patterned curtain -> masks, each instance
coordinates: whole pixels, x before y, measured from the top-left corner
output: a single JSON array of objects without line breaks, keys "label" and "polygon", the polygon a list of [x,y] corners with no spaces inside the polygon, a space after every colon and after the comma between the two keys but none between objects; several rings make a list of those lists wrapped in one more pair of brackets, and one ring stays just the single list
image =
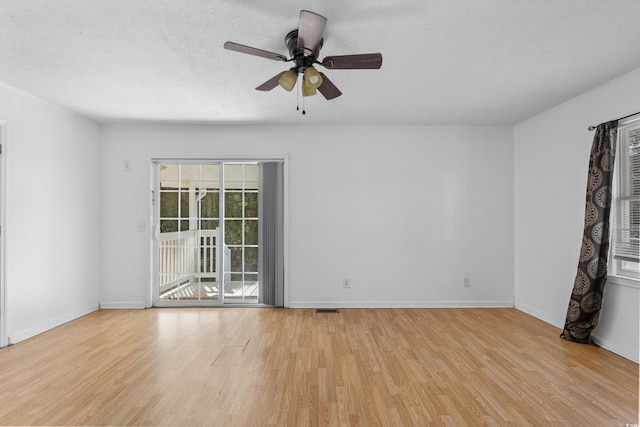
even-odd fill
[{"label": "patterned curtain", "polygon": [[592,343],[591,333],[598,325],[606,280],[609,243],[609,223],[612,185],[618,120],[600,124],[596,129],[591,151],[586,196],[584,231],[577,272],[569,304],[564,329],[560,337],[568,340],[581,343]]}]

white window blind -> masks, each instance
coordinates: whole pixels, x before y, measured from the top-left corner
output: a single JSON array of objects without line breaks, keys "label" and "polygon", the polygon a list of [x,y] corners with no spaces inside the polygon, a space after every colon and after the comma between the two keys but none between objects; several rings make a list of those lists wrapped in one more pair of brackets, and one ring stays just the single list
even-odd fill
[{"label": "white window blind", "polygon": [[615,201],[616,215],[614,239],[613,246],[615,259],[636,262],[640,262],[640,121],[634,121],[633,123],[620,127],[618,133],[619,137],[618,160],[618,172],[617,193]]}]

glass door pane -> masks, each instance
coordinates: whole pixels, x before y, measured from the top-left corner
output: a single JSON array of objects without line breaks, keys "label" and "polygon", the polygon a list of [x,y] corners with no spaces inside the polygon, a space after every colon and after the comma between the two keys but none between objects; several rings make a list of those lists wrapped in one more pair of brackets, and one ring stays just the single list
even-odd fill
[{"label": "glass door pane", "polygon": [[197,217],[195,225],[198,231],[198,241],[197,280],[200,300],[216,300],[220,299],[219,290],[220,281],[218,269],[218,244],[221,234],[219,216],[219,202],[220,188],[219,181],[220,165],[199,165],[200,181],[197,189],[196,200]]},{"label": "glass door pane", "polygon": [[258,167],[256,163],[224,164],[224,227],[225,257],[229,259],[225,262],[224,287],[224,299],[226,303],[241,302],[258,302]]},{"label": "glass door pane", "polygon": [[216,164],[205,165],[193,164],[160,164],[159,216],[158,257],[158,300],[171,301],[185,301],[219,300],[219,252],[217,248],[221,236],[219,207],[220,187],[219,182],[220,166]]}]

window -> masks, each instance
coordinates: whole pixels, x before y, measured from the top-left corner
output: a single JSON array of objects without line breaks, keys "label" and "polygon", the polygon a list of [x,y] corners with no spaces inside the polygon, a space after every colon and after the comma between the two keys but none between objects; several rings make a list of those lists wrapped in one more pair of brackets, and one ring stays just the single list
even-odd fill
[{"label": "window", "polygon": [[621,122],[618,131],[618,146],[616,158],[616,169],[614,181],[613,208],[613,249],[612,254],[614,271],[614,275],[640,280],[640,117],[635,116],[631,121]]}]

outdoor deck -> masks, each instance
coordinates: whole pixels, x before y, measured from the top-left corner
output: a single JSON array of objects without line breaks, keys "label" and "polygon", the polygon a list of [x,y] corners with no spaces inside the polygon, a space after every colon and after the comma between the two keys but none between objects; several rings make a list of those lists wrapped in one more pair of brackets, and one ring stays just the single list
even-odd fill
[{"label": "outdoor deck", "polygon": [[[178,300],[187,300],[191,301],[198,300],[219,300],[219,286],[215,283],[209,283],[187,282],[166,291],[159,296],[161,300],[173,301]],[[224,300],[242,300],[252,302],[257,301],[258,297],[258,283],[244,284],[241,282],[226,282],[225,289]]]}]

